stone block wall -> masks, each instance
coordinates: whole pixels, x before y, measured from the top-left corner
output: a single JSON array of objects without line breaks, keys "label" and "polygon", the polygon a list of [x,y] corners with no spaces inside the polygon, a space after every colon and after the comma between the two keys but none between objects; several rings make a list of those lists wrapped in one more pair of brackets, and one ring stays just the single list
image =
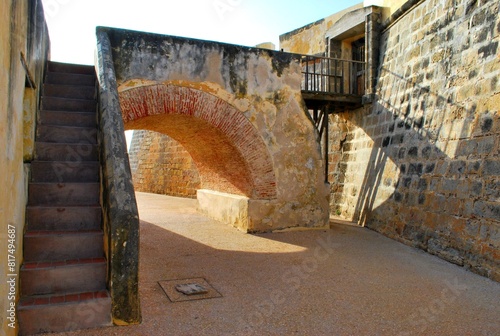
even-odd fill
[{"label": "stone block wall", "polygon": [[135,190],[138,191],[154,193],[180,197],[196,198],[196,193],[200,186],[200,179],[196,165],[189,154],[180,143],[169,137],[160,133],[143,130],[135,130],[133,136],[129,152],[131,167]]},{"label": "stone block wall", "polygon": [[390,237],[425,250],[447,260],[499,281],[500,277],[500,110],[500,63],[498,46],[500,38],[499,2],[480,0],[429,0],[421,3],[381,32],[380,62],[375,102],[356,111],[331,116],[330,178],[332,191],[331,204],[332,214],[357,221]]}]

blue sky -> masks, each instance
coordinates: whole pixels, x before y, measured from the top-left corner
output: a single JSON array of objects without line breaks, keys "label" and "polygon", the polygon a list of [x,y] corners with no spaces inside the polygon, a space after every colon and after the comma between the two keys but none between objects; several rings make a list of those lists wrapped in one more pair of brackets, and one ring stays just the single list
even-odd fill
[{"label": "blue sky", "polygon": [[95,26],[106,26],[144,31],[252,46],[264,42],[272,42],[279,47],[279,35],[300,27],[356,4],[362,1],[344,0],[331,1],[319,0],[298,1],[286,0],[138,0],[42,0],[50,33],[52,49],[52,60],[71,63],[94,64]]}]

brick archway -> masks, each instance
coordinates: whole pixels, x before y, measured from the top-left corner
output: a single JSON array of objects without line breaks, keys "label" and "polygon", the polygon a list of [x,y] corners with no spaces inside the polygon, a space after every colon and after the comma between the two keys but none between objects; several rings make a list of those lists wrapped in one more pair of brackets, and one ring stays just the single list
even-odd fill
[{"label": "brick archway", "polygon": [[126,129],[145,129],[167,134],[181,143],[191,155],[198,168],[203,188],[242,195],[255,199],[276,199],[276,183],[272,160],[265,144],[255,128],[241,112],[225,101],[213,95],[197,89],[173,85],[155,84],[125,90],[120,93],[120,104]]}]

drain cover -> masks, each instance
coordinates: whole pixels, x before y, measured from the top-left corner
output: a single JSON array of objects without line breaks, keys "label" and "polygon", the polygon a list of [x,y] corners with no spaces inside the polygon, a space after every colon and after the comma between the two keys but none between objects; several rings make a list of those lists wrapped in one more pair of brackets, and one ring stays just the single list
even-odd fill
[{"label": "drain cover", "polygon": [[181,284],[174,286],[177,291],[182,293],[186,295],[192,295],[207,294],[208,292],[209,291],[202,286],[196,283],[189,283],[187,284]]},{"label": "drain cover", "polygon": [[158,282],[170,301],[175,302],[206,299],[221,297],[223,296],[216,290],[203,278],[192,278],[188,279],[168,280]]}]

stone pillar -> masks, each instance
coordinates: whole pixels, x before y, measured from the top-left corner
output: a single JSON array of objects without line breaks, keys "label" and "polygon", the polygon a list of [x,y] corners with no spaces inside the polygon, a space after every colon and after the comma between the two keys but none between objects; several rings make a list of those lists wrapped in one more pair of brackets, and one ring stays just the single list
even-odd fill
[{"label": "stone pillar", "polygon": [[380,33],[382,17],[381,8],[373,7],[372,12],[366,16],[365,27],[365,46],[366,44],[365,53],[366,65],[365,88],[365,94],[363,97],[363,104],[370,103],[374,100],[375,89],[377,80],[377,70],[379,63],[380,48],[379,45]]}]

